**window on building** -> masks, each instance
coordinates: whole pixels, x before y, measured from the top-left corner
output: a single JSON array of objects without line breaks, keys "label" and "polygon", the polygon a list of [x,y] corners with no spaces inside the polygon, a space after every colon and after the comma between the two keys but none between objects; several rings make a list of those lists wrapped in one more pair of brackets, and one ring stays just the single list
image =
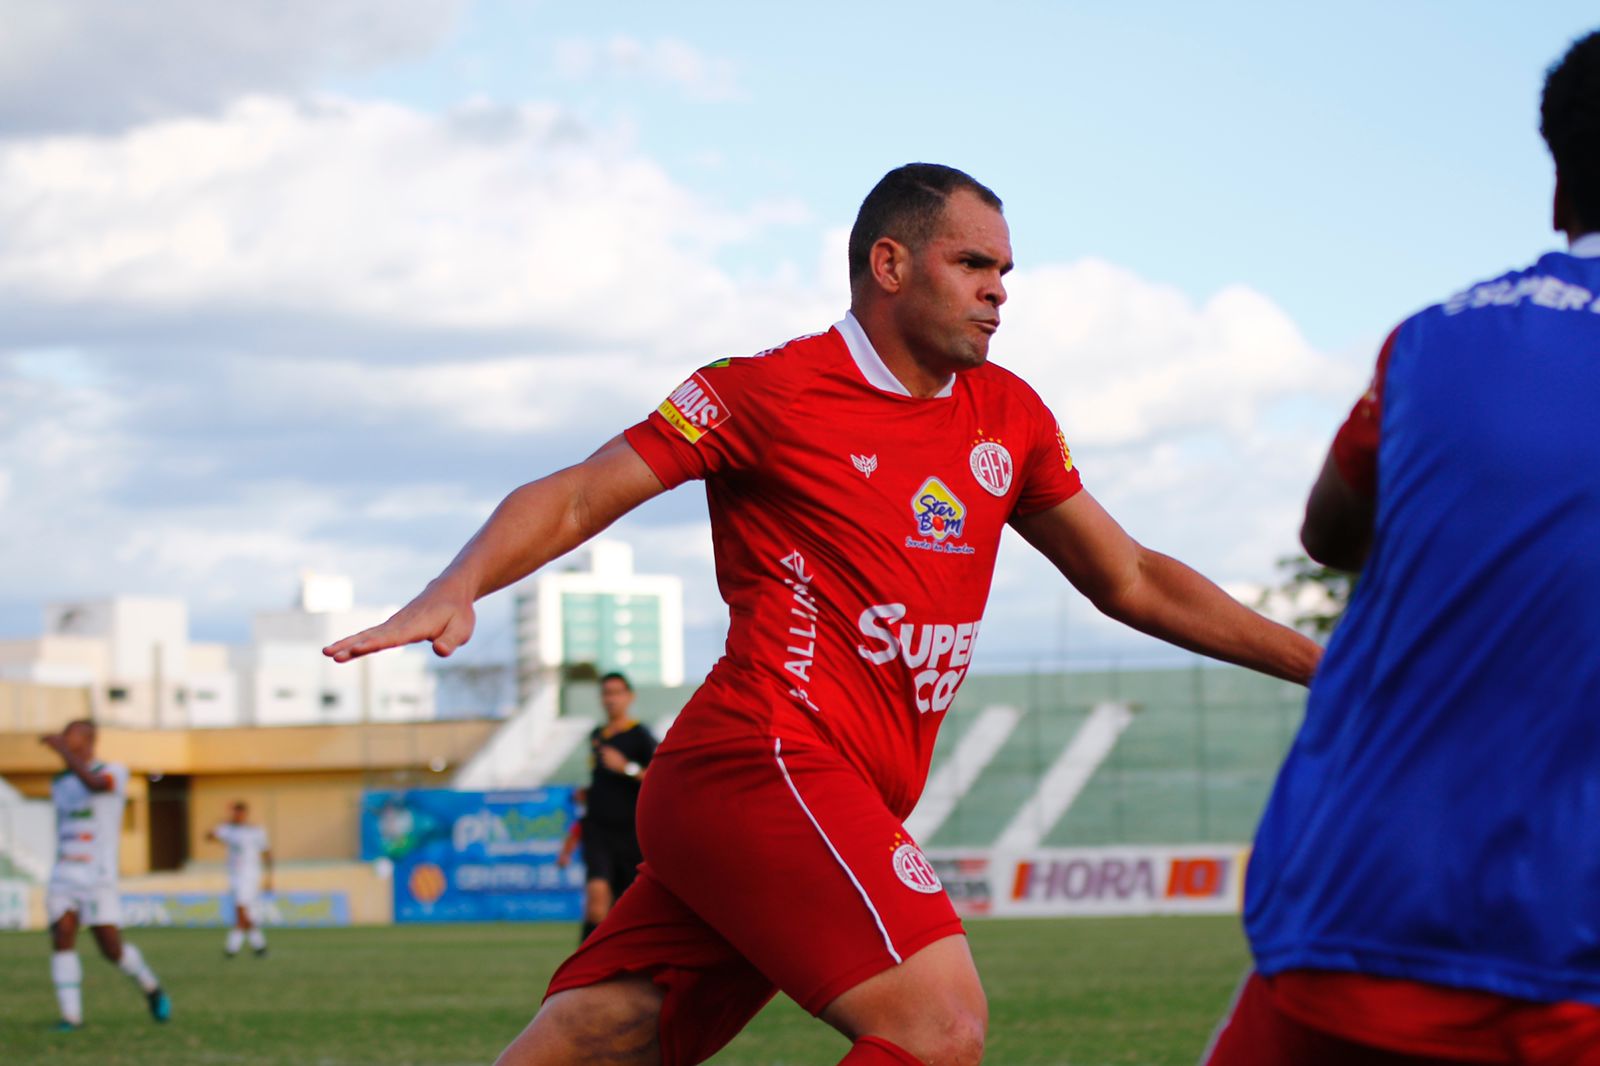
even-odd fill
[{"label": "window on building", "polygon": [[293,699],[295,696],[295,691],[287,688],[279,688],[274,691],[274,698],[280,700]]},{"label": "window on building", "polygon": [[337,692],[326,691],[321,694],[321,703],[323,707],[328,708],[336,707],[340,703],[340,698]]},{"label": "window on building", "polygon": [[124,687],[114,686],[107,689],[107,696],[109,700],[116,702],[126,701],[129,695],[128,690]]}]

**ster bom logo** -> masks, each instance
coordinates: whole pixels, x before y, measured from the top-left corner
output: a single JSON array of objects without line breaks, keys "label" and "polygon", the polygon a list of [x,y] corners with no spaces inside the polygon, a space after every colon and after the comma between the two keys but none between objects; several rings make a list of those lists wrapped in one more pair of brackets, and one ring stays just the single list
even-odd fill
[{"label": "ster bom logo", "polygon": [[932,537],[935,542],[943,542],[948,538],[961,539],[967,510],[961,500],[937,477],[928,477],[911,501],[911,505],[918,535]]}]

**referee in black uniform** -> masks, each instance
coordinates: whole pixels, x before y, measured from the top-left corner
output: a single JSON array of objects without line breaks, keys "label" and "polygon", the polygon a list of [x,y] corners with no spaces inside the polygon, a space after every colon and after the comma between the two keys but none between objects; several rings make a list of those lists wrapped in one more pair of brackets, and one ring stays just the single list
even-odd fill
[{"label": "referee in black uniform", "polygon": [[586,872],[585,919],[582,936],[586,939],[633,880],[642,858],[636,833],[635,810],[642,782],[657,745],[656,737],[629,714],[635,697],[630,682],[623,674],[614,672],[600,678],[600,700],[608,720],[591,733],[592,775],[582,827],[582,843]]}]

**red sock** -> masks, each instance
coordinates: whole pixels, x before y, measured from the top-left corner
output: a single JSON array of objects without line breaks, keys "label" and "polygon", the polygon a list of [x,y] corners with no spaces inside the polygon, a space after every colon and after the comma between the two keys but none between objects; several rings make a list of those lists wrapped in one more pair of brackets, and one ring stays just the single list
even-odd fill
[{"label": "red sock", "polygon": [[860,1039],[854,1043],[851,1050],[837,1066],[923,1066],[920,1060],[888,1040],[875,1036],[868,1036]]}]

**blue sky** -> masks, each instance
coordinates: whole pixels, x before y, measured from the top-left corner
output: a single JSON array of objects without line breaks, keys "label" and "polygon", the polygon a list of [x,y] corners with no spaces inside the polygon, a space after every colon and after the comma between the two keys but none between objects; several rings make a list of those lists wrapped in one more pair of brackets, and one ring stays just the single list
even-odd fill
[{"label": "blue sky", "polygon": [[[1292,550],[1300,503],[1336,424],[1363,384],[1378,340],[1402,315],[1558,244],[1548,225],[1551,168],[1535,127],[1542,70],[1596,17],[1580,4],[1349,4],[1313,10],[1262,4],[816,4],[779,11],[745,4],[575,5],[447,0],[282,0],[199,6],[172,0],[117,7],[63,0],[13,13],[0,52],[0,411],[0,634],[34,633],[42,602],[122,592],[187,597],[199,637],[242,639],[251,611],[284,602],[302,566],[352,573],[364,602],[400,603],[440,567],[507,489],[581,456],[647,410],[693,366],[826,326],[844,310],[843,238],[863,193],[890,166],[920,158],[967,168],[1005,198],[1019,265],[995,357],[1028,377],[1059,414],[1091,489],[1134,534],[1235,588],[1272,580],[1274,559]],[[1015,542],[1003,551],[978,667],[996,669],[1055,655],[1154,655],[1151,645],[1100,622],[1046,567]],[[650,504],[620,526],[647,568],[681,573],[690,584],[690,672],[706,667],[721,645],[702,498],[689,489]],[[489,601],[477,654],[504,653],[504,604]]]},{"label": "blue sky", "polygon": [[[997,5],[979,17],[971,4],[814,4],[799,16],[738,4],[586,6],[497,2],[473,4],[444,47],[425,58],[342,82],[347,90],[443,110],[475,95],[502,101],[558,97],[595,123],[627,125],[644,149],[705,194],[736,203],[790,197],[820,221],[847,226],[871,177],[912,158],[951,162],[986,180],[1005,198],[1022,261],[1098,255],[1201,297],[1230,282],[1249,281],[1287,309],[1316,346],[1337,350],[1360,343],[1469,275],[1513,265],[1551,245],[1545,202],[1551,175],[1537,132],[1537,98],[1544,67],[1596,17],[1582,4],[1353,3],[1298,12],[1267,3],[1110,5],[1031,3]],[[718,69],[727,92],[664,87],[642,74],[599,74],[586,81],[557,69],[562,42],[612,37],[686,43]]]}]

